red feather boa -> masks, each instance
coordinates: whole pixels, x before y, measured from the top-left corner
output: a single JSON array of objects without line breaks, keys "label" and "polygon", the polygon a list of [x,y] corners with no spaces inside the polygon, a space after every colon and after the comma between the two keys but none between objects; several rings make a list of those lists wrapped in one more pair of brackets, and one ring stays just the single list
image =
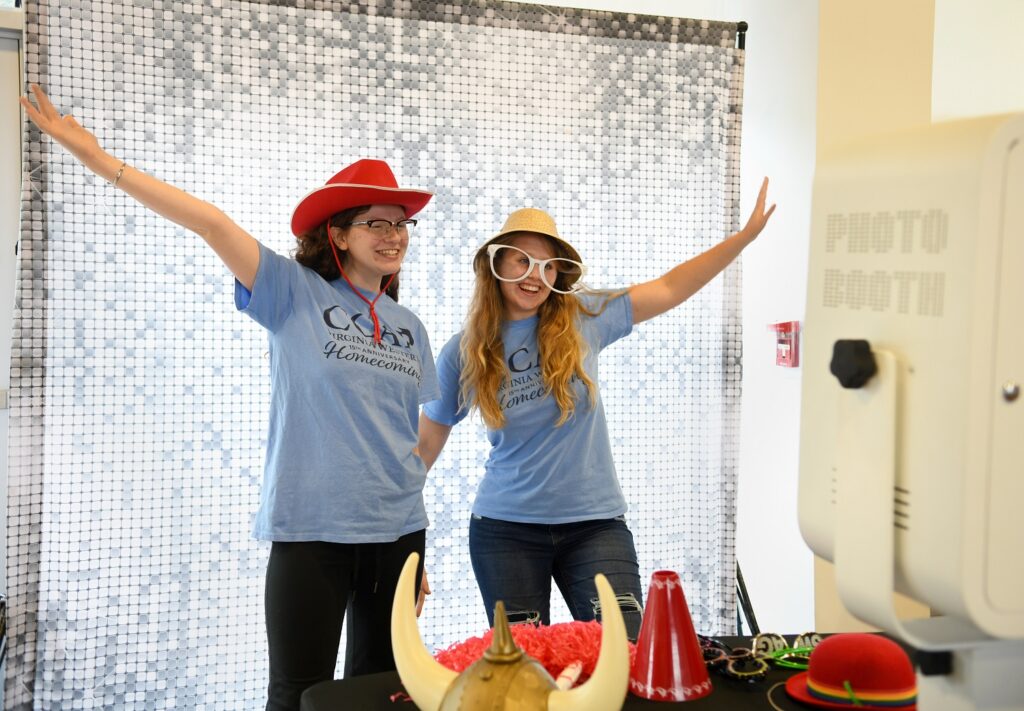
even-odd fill
[{"label": "red feather boa", "polygon": [[[554,679],[570,664],[577,661],[582,662],[583,668],[577,684],[581,684],[592,675],[599,655],[602,629],[600,623],[595,621],[583,622],[575,621],[547,626],[526,624],[513,625],[510,629],[515,642],[526,654],[536,659]],[[480,637],[472,637],[438,652],[435,657],[440,664],[456,672],[461,672],[479,659],[490,645],[493,634],[493,629]],[[631,664],[635,653],[635,644],[629,643]]]}]

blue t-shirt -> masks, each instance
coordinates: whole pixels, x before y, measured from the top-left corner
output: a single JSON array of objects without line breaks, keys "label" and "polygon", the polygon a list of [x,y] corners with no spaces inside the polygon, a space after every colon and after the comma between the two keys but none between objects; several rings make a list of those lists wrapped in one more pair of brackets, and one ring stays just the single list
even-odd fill
[{"label": "blue t-shirt", "polygon": [[[501,430],[487,430],[492,447],[473,507],[474,514],[507,521],[552,524],[610,518],[624,514],[627,508],[614,469],[606,419],[599,393],[592,407],[583,381],[575,380],[576,411],[561,427],[554,426],[561,414],[553,397],[545,396],[537,349],[537,316],[521,320],[504,322],[502,333],[505,359],[511,378],[499,389],[498,400],[504,410],[506,425]],[[632,304],[627,294],[611,300],[597,317],[581,316],[580,328],[589,350],[583,365],[588,376],[598,384],[598,353],[606,346],[632,332]],[[466,416],[467,410],[459,405],[461,332],[448,341],[439,354],[437,368],[442,397],[424,406],[424,413],[435,422],[453,426]],[[592,312],[603,299],[587,296],[581,300]]]},{"label": "blue t-shirt", "polygon": [[[317,273],[260,245],[260,263],[251,293],[236,281],[235,306],[268,330],[271,385],[271,404],[264,480],[254,530],[256,539],[278,541],[322,541],[344,543],[388,542],[428,526],[422,495],[426,472],[422,461],[413,451],[418,441],[418,405],[438,396],[437,380],[426,331],[414,313],[382,294],[375,307],[382,330],[382,344],[375,344],[369,308],[342,278],[328,283]],[[363,291],[371,301],[377,294]]]}]

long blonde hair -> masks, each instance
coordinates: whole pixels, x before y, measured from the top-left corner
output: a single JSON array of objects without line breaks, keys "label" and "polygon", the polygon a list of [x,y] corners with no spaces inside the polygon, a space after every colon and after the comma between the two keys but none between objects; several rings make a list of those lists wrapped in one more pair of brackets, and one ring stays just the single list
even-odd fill
[{"label": "long blonde hair", "polygon": [[[490,272],[487,253],[481,250],[474,263],[475,287],[460,345],[462,368],[460,379],[460,407],[478,410],[488,429],[502,429],[505,424],[505,415],[498,398],[499,389],[511,376],[503,355],[502,326],[505,320],[504,302],[497,279]],[[584,369],[584,361],[590,350],[579,328],[581,314],[592,317],[600,314],[610,300],[626,292],[587,292],[600,293],[606,297],[595,312],[588,309],[575,294],[562,294],[552,291],[538,310],[537,339],[541,373],[546,395],[554,397],[561,414],[555,426],[561,426],[574,414],[577,403],[572,385],[573,378],[577,377],[586,385],[590,407],[596,402],[597,388]],[[549,239],[558,257],[568,256],[557,242]],[[492,243],[507,244],[517,233],[512,233]]]}]

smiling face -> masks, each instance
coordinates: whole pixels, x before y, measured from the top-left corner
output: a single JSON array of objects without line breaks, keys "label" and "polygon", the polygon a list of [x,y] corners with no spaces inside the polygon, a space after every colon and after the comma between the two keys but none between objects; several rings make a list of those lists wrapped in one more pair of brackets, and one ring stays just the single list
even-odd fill
[{"label": "smiling face", "polygon": [[[354,284],[369,291],[379,291],[381,277],[398,272],[407,251],[409,236],[394,229],[389,230],[386,236],[378,236],[366,225],[353,225],[347,228],[330,228],[336,245],[341,252],[345,273]],[[354,219],[359,222],[381,219],[395,223],[406,218],[404,208],[396,205],[374,205]]]},{"label": "smiling face", "polygon": [[[542,279],[539,271],[540,267],[535,265],[523,280],[516,282],[496,281],[503,299],[504,315],[507,320],[521,320],[536,315],[540,307],[547,299],[551,292]],[[536,260],[550,259],[558,256],[549,238],[535,233],[519,233],[504,243],[518,248]],[[499,261],[494,266],[502,276],[514,277],[519,275],[529,262],[524,256],[511,250],[503,250]],[[555,277],[553,273],[549,277],[553,284]],[[554,267],[549,265],[548,269],[554,271]]]}]

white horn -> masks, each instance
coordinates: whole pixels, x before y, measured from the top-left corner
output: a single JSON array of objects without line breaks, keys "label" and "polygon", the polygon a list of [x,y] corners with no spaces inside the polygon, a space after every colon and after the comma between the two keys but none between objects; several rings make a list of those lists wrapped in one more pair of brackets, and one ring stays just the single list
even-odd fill
[{"label": "white horn", "polygon": [[399,676],[408,694],[421,711],[438,711],[446,691],[458,675],[438,663],[425,648],[417,626],[415,611],[415,591],[414,582],[419,560],[418,553],[412,553],[405,563],[398,581],[393,604],[391,620],[391,634],[394,657]]},{"label": "white horn", "polygon": [[602,634],[600,654],[593,675],[583,685],[567,691],[555,690],[548,696],[548,711],[620,711],[627,692],[630,671],[628,646],[623,618],[613,590],[604,575],[598,574],[595,579],[602,610]]}]

